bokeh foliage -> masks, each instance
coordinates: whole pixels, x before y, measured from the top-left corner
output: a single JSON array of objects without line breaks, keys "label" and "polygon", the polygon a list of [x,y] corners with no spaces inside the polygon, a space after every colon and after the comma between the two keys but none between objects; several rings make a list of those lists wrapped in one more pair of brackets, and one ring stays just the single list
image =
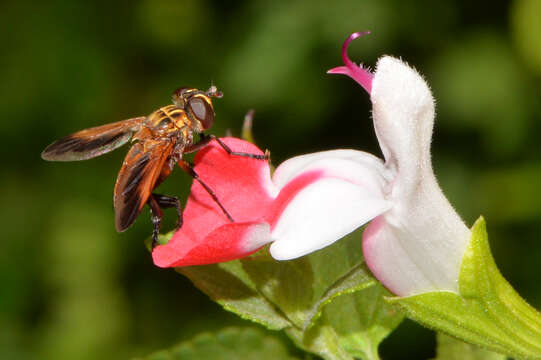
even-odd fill
[{"label": "bokeh foliage", "polygon": [[[433,146],[434,164],[439,181],[451,201],[470,226],[480,213],[487,219],[493,252],[503,274],[532,305],[541,308],[538,265],[541,259],[541,170],[541,35],[539,0],[492,1],[489,5],[464,0],[418,1],[383,0],[291,1],[146,0],[107,2],[8,0],[0,4],[2,51],[0,58],[1,151],[3,163],[0,179],[2,245],[0,256],[0,350],[3,359],[67,359],[124,358],[140,356],[208,331],[246,323],[213,304],[184,278],[170,270],[155,269],[143,244],[152,227],[145,213],[129,231],[117,235],[113,225],[112,190],[126,148],[101,158],[79,163],[46,163],[39,158],[40,151],[53,140],[75,130],[148,113],[169,101],[171,91],[182,84],[206,89],[212,81],[224,91],[224,98],[215,102],[217,116],[213,134],[222,135],[228,129],[239,135],[243,116],[249,108],[256,108],[254,131],[259,146],[271,149],[274,164],[300,153],[342,147],[379,152],[370,121],[368,97],[348,78],[325,75],[327,69],[341,64],[340,45],[352,31],[371,29],[373,34],[354,43],[350,50],[351,58],[373,65],[382,53],[400,56],[425,74],[438,102],[438,116]],[[386,359],[402,358],[405,352],[415,358],[434,356],[433,334],[407,321],[383,344],[382,353]],[[186,197],[191,179],[177,171],[162,187],[162,192]],[[165,224],[171,226],[173,213]]]}]

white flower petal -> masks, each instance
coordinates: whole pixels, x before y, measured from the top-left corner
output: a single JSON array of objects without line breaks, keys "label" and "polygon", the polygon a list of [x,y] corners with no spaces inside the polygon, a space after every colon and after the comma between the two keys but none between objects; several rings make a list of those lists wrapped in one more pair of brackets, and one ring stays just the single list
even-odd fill
[{"label": "white flower petal", "polygon": [[373,118],[379,142],[386,159],[386,167],[394,169],[396,175],[387,199],[394,204],[390,210],[370,224],[363,236],[363,251],[368,265],[376,277],[395,294],[402,296],[437,290],[458,291],[458,277],[462,258],[470,237],[470,232],[444,196],[433,173],[430,156],[430,144],[434,119],[434,102],[428,86],[418,73],[401,61],[390,57],[383,57],[378,63],[372,86]]},{"label": "white flower petal", "polygon": [[382,160],[369,153],[355,150],[331,150],[293,157],[282,163],[275,171],[273,177],[273,182],[277,188],[282,188],[294,178],[303,173],[313,170],[322,170],[326,173],[357,183],[369,186],[379,193],[386,183],[390,176],[384,166]]},{"label": "white flower petal", "polygon": [[272,230],[272,237],[275,241],[271,246],[271,254],[277,259],[282,260],[295,258],[325,247],[351,232],[376,216],[389,209],[390,203],[383,199],[388,176],[381,159],[367,153],[353,150],[334,150],[299,156],[288,160],[279,166],[274,173],[273,182],[281,191],[280,196],[288,197],[288,186],[306,174],[317,174],[315,182],[310,182],[291,196],[292,198],[278,216]]},{"label": "white flower petal", "polygon": [[389,209],[391,204],[375,194],[369,189],[339,178],[324,178],[309,185],[300,191],[296,195],[286,207],[272,230],[272,237],[275,241],[270,248],[271,255],[277,260],[286,260],[299,257],[327,246],[351,232],[376,216]]},{"label": "white flower petal", "polygon": [[[426,82],[415,70],[400,60],[385,55],[378,62],[372,85],[371,100],[373,104],[373,118],[377,137],[388,167],[392,168],[399,167],[399,171],[405,175],[414,177],[421,168],[426,167],[431,168],[430,146],[434,121],[435,107],[431,92]],[[413,177],[410,181],[417,181]]]},{"label": "white flower petal", "polygon": [[418,222],[426,224],[426,228],[421,231],[411,228],[399,227],[390,225],[385,214],[371,221],[363,234],[363,253],[368,266],[377,278],[390,290],[395,294],[402,296],[408,296],[433,291],[449,291],[458,292],[458,273],[463,254],[462,250],[456,243],[466,238],[470,233],[464,228],[450,229],[436,218],[431,218],[436,222]]}]

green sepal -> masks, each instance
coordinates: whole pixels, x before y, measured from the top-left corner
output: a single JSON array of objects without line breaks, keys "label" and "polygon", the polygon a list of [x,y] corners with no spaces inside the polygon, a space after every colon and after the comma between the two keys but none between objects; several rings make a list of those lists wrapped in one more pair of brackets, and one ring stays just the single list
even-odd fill
[{"label": "green sepal", "polygon": [[255,142],[252,130],[254,111],[253,109],[250,109],[247,113],[244,118],[242,129],[241,136],[242,139],[251,143],[255,144]]},{"label": "green sepal", "polygon": [[[175,232],[175,230],[174,230],[164,234],[159,234],[158,237],[158,242],[157,240],[158,245],[164,245],[168,243],[172,237]],[[152,235],[144,240],[144,244],[147,250],[151,253],[152,253],[153,247],[152,249],[153,241]]]},{"label": "green sepal", "polygon": [[473,226],[471,239],[463,258],[459,279],[459,294],[447,291],[433,292],[407,297],[396,297],[386,299],[391,303],[401,305],[409,317],[429,327],[476,345],[520,359],[541,359],[541,314],[523,300],[502,276],[496,266],[489,247],[485,221],[481,216]]}]

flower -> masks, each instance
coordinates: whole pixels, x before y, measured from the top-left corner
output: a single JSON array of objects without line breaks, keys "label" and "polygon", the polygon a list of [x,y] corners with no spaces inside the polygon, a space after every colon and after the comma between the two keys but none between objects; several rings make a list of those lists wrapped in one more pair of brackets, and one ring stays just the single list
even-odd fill
[{"label": "flower", "polygon": [[484,219],[480,218],[470,231],[451,206],[439,187],[432,169],[430,150],[435,111],[434,101],[427,84],[416,71],[400,60],[387,56],[378,60],[374,75],[351,62],[346,53],[349,43],[362,34],[354,33],[346,40],[342,53],[345,65],[328,71],[334,74],[345,74],[359,83],[369,92],[373,108],[373,118],[376,134],[385,159],[383,167],[387,182],[382,189],[383,197],[393,205],[371,221],[363,233],[363,252],[367,265],[378,279],[398,297],[388,300],[401,306],[409,318],[421,322],[429,327],[480,346],[518,358],[541,358],[541,315],[524,301],[501,275],[490,252]]},{"label": "flower", "polygon": [[461,262],[471,233],[446,199],[438,185],[432,169],[430,150],[435,111],[435,105],[428,85],[416,71],[400,60],[389,56],[380,57],[373,76],[366,70],[350,61],[346,52],[349,42],[363,34],[354,33],[345,42],[342,51],[345,66],[332,69],[328,73],[348,75],[359,83],[369,92],[373,106],[373,118],[376,134],[385,159],[384,170],[388,181],[382,190],[385,199],[394,205],[370,222],[363,235],[363,253],[368,266],[377,278],[394,293],[402,296],[441,290],[458,292],[458,280]]},{"label": "flower", "polygon": [[[416,71],[400,60],[387,56],[379,60],[374,73],[354,64],[348,57],[346,51],[351,41],[363,34],[355,32],[345,41],[342,51],[345,66],[334,68],[329,73],[347,75],[356,81],[369,93],[373,106],[373,122],[384,160],[364,152],[353,150],[336,150],[298,156],[286,161],[277,168],[271,179],[268,162],[228,154],[214,140],[195,156],[195,171],[216,193],[217,197],[236,221],[230,222],[218,205],[198,182],[194,182],[184,214],[184,225],[167,244],[156,247],[153,252],[154,264],[164,267],[213,263],[243,257],[270,243],[270,254],[278,260],[293,259],[329,245],[369,221],[363,235],[363,252],[367,265],[381,282],[397,296],[385,300],[401,307],[411,319],[459,339],[517,358],[541,358],[541,314],[524,301],[501,275],[491,255],[484,220],[480,217],[470,232],[444,196],[433,173],[430,152],[435,110],[434,101],[427,84]],[[254,144],[235,138],[224,138],[224,142],[234,151],[263,154]]]},{"label": "flower", "polygon": [[[153,257],[156,266],[171,267],[205,264],[226,261],[247,256],[271,241],[270,252],[273,257],[280,260],[296,258],[324,247],[346,235],[390,206],[378,192],[385,181],[373,167],[382,167],[381,161],[374,156],[353,150],[336,150],[300,156],[287,160],[276,169],[271,180],[268,162],[228,154],[214,141],[196,154],[194,169],[214,193],[236,222],[230,223],[220,208],[199,183],[194,182],[184,213],[184,223],[167,244],[155,247]],[[234,151],[262,154],[261,150],[251,143],[235,138],[221,138]]]},{"label": "flower", "polygon": [[[430,148],[434,116],[434,101],[426,83],[416,71],[400,60],[387,56],[379,60],[374,73],[354,64],[348,57],[346,51],[351,41],[364,34],[354,33],[346,41],[341,52],[345,66],[334,68],[329,73],[347,75],[359,83],[370,95],[373,106],[374,127],[385,161],[365,152],[354,150],[333,150],[294,157],[279,165],[271,179],[268,162],[228,154],[214,141],[195,156],[195,170],[212,189],[236,222],[230,223],[218,206],[198,183],[194,181],[184,214],[184,225],[167,244],[156,247],[153,252],[154,264],[163,267],[193,265],[226,261],[246,256],[271,242],[270,254],[277,260],[293,259],[325,247],[370,221],[363,235],[363,251],[367,264],[377,278],[393,293],[403,296],[438,290],[458,292],[458,277],[462,258],[470,237],[470,232],[441,192],[432,170]],[[235,151],[262,153],[257,147],[240,139],[224,138],[224,142]]]}]

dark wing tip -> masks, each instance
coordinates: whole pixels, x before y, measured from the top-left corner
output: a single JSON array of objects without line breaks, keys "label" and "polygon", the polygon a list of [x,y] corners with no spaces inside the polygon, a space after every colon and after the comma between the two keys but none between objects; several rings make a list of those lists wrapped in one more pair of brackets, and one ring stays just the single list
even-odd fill
[{"label": "dark wing tip", "polygon": [[45,148],[41,154],[42,159],[49,161],[70,161],[85,160],[91,157],[99,155],[100,154],[94,154],[87,152],[85,154],[85,150],[82,146],[85,144],[84,140],[73,135],[69,135],[54,142]]},{"label": "dark wing tip", "polygon": [[63,155],[65,155],[66,144],[74,143],[72,139],[68,137],[66,137],[56,141],[49,145],[43,150],[41,154],[41,158],[48,161],[59,161],[63,160]]},{"label": "dark wing tip", "polygon": [[136,143],[129,151],[119,173],[114,192],[115,224],[118,232],[124,231],[133,224],[141,212],[154,188],[154,187],[169,153],[173,146],[171,143],[156,145],[150,150],[145,152],[141,143]]},{"label": "dark wing tip", "polygon": [[127,180],[126,183],[122,182],[121,186],[115,188],[115,197],[114,201],[115,209],[115,223],[117,231],[120,232],[124,231],[132,225],[140,214],[148,196],[141,192],[139,187],[140,181],[144,176],[144,165],[146,164],[145,160],[148,160],[148,156],[144,156],[139,164],[141,166],[136,166],[125,180]]},{"label": "dark wing tip", "polygon": [[48,146],[42,153],[42,158],[51,161],[74,161],[90,159],[107,153],[123,145],[130,140],[135,129],[133,123],[137,124],[141,118],[135,118],[115,123],[109,124],[80,131],[59,139]]},{"label": "dark wing tip", "polygon": [[50,151],[49,153],[48,148],[46,148],[46,149],[42,151],[41,156],[41,157],[43,160],[52,161],[52,158],[50,156]]},{"label": "dark wing tip", "polygon": [[142,209],[138,208],[140,207],[136,205],[134,206],[129,206],[125,207],[120,211],[115,211],[115,224],[117,232],[122,232],[126,230],[134,223]]},{"label": "dark wing tip", "polygon": [[[119,232],[123,232],[128,229],[131,224],[132,223],[127,223],[124,221],[123,221],[121,217],[117,215],[116,217],[115,215],[115,223],[116,231]],[[133,224],[133,221],[132,222]]]}]

